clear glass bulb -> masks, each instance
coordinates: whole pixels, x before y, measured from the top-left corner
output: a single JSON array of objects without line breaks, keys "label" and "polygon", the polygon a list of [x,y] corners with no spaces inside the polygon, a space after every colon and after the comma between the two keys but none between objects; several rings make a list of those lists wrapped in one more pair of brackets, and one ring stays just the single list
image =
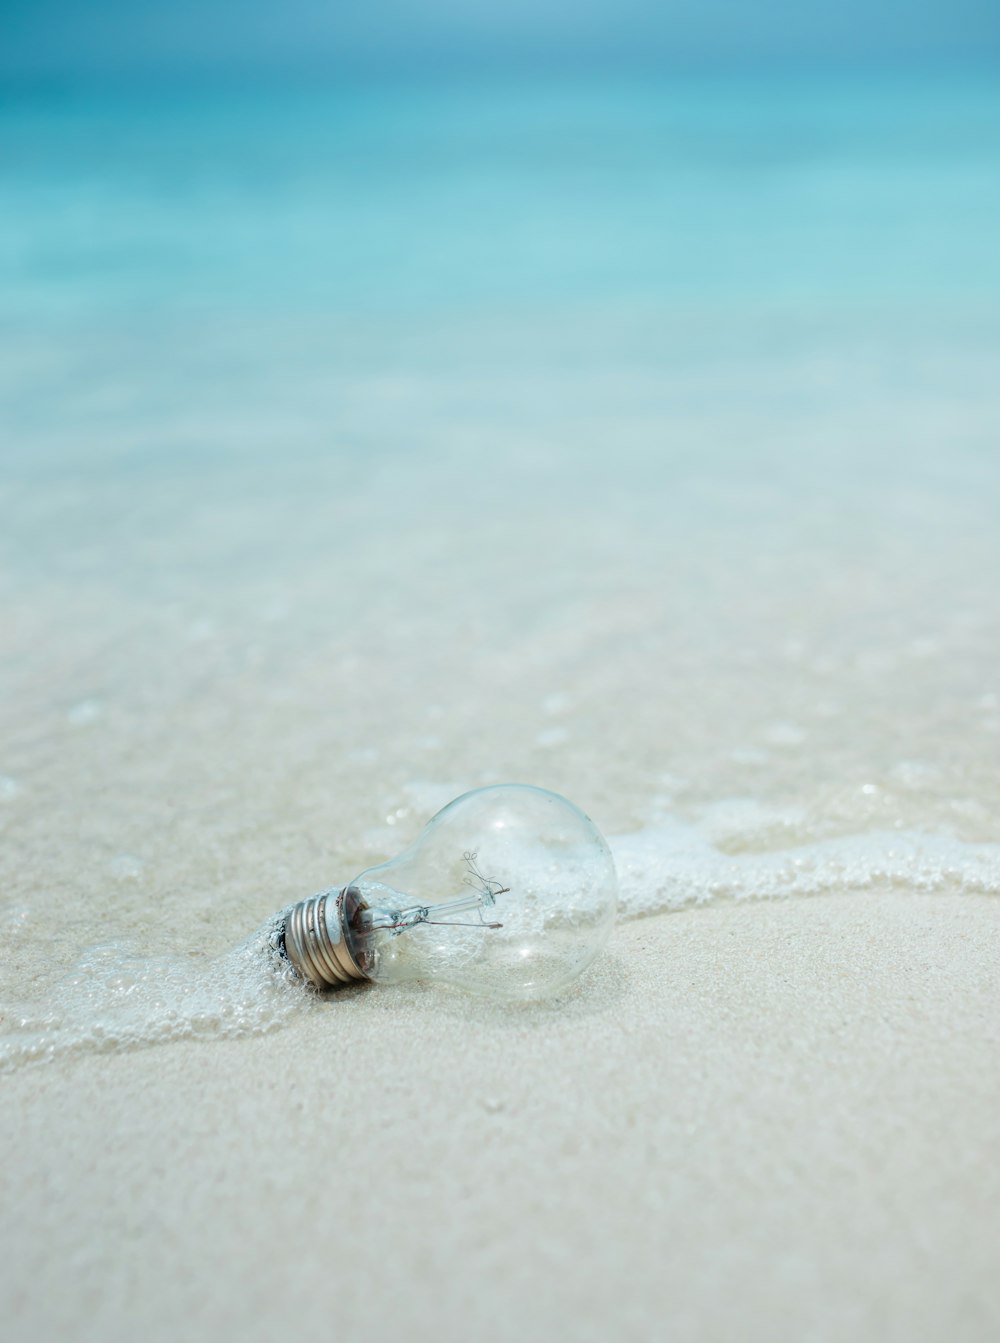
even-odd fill
[{"label": "clear glass bulb", "polygon": [[[502,785],[466,792],[435,815],[411,846],[393,860],[367,870],[339,892],[332,891],[296,907],[285,926],[288,955],[308,979],[330,983],[362,976],[383,984],[429,978],[485,996],[509,1000],[535,999],[564,989],[593,960],[609,934],[615,916],[617,885],[614,863],[607,843],[588,816],[560,795],[531,785]],[[334,964],[334,973],[323,973],[327,962]]]}]

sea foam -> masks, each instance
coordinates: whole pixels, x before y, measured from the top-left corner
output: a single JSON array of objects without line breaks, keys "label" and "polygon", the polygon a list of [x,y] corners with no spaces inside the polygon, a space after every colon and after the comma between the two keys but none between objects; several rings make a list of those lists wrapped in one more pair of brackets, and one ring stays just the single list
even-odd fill
[{"label": "sea foam", "polygon": [[93,944],[41,995],[0,1005],[0,1070],[73,1053],[109,1052],[181,1039],[213,1039],[260,1034],[276,1028],[309,1005],[314,996],[276,950],[281,914],[274,916],[236,948],[216,957],[147,954],[121,940]]},{"label": "sea foam", "polygon": [[[182,1039],[217,1039],[260,1034],[282,1027],[320,1001],[276,952],[281,913],[276,915],[238,946],[216,958],[151,954],[119,940],[87,947],[70,970],[30,999],[0,1004],[0,1070],[74,1054],[122,1050]],[[766,851],[722,848],[716,818],[698,823],[667,822],[611,840],[620,882],[619,917],[629,920],[727,900],[758,900],[839,893],[858,895],[876,888],[978,895],[1000,895],[1000,844],[970,843],[944,835],[916,831],[852,834]]]},{"label": "sea foam", "polygon": [[730,852],[713,842],[709,828],[675,821],[615,839],[612,845],[620,878],[620,917],[638,917],[724,899],[745,900],[896,888],[924,892],[1000,894],[1000,844],[963,842],[952,837],[916,831],[869,832],[826,839],[773,851]]}]

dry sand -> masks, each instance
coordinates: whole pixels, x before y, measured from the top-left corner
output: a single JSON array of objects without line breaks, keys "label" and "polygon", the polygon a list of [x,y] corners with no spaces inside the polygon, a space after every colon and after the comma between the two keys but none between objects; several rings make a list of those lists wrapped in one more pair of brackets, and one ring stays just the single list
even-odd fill
[{"label": "dry sand", "polygon": [[318,1337],[364,1339],[986,1340],[1000,1336],[996,1253],[1000,1238],[999,902],[992,898],[871,894],[703,908],[621,925],[606,956],[572,996],[548,1006],[503,1011],[426,989],[349,991],[267,1037],[170,1045],[30,1066],[2,1081],[4,1334],[7,1341]]}]

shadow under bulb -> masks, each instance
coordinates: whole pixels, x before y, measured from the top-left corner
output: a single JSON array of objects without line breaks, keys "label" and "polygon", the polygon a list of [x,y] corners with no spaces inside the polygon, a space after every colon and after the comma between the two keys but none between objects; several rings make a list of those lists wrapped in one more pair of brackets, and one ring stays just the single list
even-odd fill
[{"label": "shadow under bulb", "polygon": [[284,918],[283,952],[305,979],[324,987],[364,980],[391,984],[411,980],[434,980],[499,1000],[532,1000],[563,991],[592,961],[609,936],[616,910],[617,882],[613,859],[604,837],[582,811],[558,794],[529,785],[501,785],[469,791],[438,812],[408,849],[391,861],[366,870],[346,887],[330,889],[295,905]]}]

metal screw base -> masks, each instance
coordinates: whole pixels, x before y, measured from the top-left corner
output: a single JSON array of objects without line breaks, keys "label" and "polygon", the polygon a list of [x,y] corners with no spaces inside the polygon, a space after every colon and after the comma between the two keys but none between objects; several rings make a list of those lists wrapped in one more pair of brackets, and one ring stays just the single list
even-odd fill
[{"label": "metal screw base", "polygon": [[343,908],[346,890],[329,890],[298,903],[288,912],[284,927],[284,949],[288,958],[303,977],[320,987],[328,987],[365,979],[367,975],[357,964],[347,944],[343,919]]}]

